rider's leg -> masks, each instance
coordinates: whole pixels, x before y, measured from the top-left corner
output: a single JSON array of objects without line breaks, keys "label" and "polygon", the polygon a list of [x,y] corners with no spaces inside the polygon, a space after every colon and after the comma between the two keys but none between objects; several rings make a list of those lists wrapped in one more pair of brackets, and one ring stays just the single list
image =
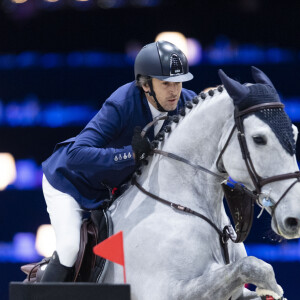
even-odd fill
[{"label": "rider's leg", "polygon": [[61,282],[72,281],[73,269],[72,267],[67,267],[61,264],[57,252],[55,251],[52,255],[52,256],[41,279],[41,282]]},{"label": "rider's leg", "polygon": [[76,260],[78,254],[80,242],[80,229],[82,221],[82,210],[76,200],[68,194],[59,191],[52,187],[44,175],[43,180],[43,191],[47,206],[47,210],[56,236],[56,251],[53,255],[50,262],[47,267],[41,281],[66,281],[69,279],[72,272],[72,268]]}]

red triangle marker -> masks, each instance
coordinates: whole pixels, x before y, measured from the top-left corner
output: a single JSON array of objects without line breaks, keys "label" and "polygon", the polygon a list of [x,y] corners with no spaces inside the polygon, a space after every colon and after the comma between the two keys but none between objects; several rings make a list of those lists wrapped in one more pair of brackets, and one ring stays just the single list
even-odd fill
[{"label": "red triangle marker", "polygon": [[97,255],[109,260],[115,263],[119,264],[123,266],[124,279],[124,283],[126,283],[125,261],[124,257],[123,236],[123,232],[121,231],[111,236],[97,245],[93,248],[93,252]]}]

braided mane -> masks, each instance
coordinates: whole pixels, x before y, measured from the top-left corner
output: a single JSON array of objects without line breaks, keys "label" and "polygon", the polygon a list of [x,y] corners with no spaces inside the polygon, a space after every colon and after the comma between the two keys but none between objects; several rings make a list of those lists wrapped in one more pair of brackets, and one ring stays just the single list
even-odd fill
[{"label": "braided mane", "polygon": [[223,86],[217,86],[219,87],[205,89],[205,90],[201,92],[190,101],[187,101],[184,107],[180,109],[179,114],[172,116],[169,117],[169,124],[165,125],[155,137],[154,142],[153,140],[152,144],[154,148],[158,147],[159,143],[164,141],[166,133],[170,133],[174,129],[176,125],[172,128],[172,124],[178,124],[186,115],[187,114],[187,110],[191,110],[200,105],[205,101],[212,99],[216,94],[216,92],[222,93],[224,89]]}]

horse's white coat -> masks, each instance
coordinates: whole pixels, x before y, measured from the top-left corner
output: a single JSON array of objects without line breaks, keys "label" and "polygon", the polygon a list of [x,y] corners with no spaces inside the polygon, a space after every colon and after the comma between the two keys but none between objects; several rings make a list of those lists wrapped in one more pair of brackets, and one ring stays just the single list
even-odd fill
[{"label": "horse's white coat", "polygon": [[[261,299],[256,294],[243,288],[244,283],[251,283],[262,289],[270,290],[282,296],[282,289],[277,285],[272,267],[268,264],[254,257],[247,257],[243,244],[235,244],[229,241],[230,264],[226,266],[218,235],[207,222],[195,216],[176,211],[147,196],[132,185],[110,208],[112,215],[114,232],[124,231],[125,257],[128,282],[131,286],[132,300],[163,300],[178,299],[183,300],[206,299],[210,300],[247,299]],[[206,99],[190,110],[186,109],[187,115],[180,120],[179,124],[173,124],[171,133],[166,135],[165,141],[158,147],[188,159],[195,164],[199,164],[213,171],[218,172],[215,165],[218,155],[226,141],[233,124],[233,103],[225,90],[221,93],[215,91],[215,95]],[[205,215],[221,229],[229,223],[222,201],[223,197],[219,179],[203,172],[197,171],[184,163],[154,154],[149,160],[149,165],[142,168],[142,175],[138,177],[138,181],[146,190],[165,199],[188,207]],[[244,122],[247,142],[257,172],[263,177],[292,172],[298,170],[295,158],[289,155],[282,147],[270,128],[255,116],[248,116]],[[273,230],[287,238],[298,238],[300,234],[299,224],[289,227],[286,221],[289,216],[300,220],[300,206],[297,202],[300,194],[300,184],[296,184],[277,208],[272,222]],[[230,176],[251,188],[251,184],[235,133],[222,159],[222,163]],[[107,283],[123,283],[123,275],[121,267],[111,263],[104,280]],[[292,180],[287,180],[269,184],[263,188],[271,191],[271,196],[276,202]],[[268,140],[267,146],[256,145],[251,136],[256,134],[263,134]]]}]

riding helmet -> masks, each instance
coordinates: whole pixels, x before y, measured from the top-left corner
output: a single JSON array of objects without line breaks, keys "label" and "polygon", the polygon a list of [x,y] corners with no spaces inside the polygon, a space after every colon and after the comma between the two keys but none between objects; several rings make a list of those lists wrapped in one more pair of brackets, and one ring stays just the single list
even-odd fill
[{"label": "riding helmet", "polygon": [[165,41],[159,41],[145,45],[138,54],[135,60],[134,70],[135,74],[135,79],[138,79],[138,76],[142,75],[156,78],[160,80],[174,82],[184,82],[193,79],[193,75],[189,72],[189,68],[187,59],[184,53],[172,43]]}]

